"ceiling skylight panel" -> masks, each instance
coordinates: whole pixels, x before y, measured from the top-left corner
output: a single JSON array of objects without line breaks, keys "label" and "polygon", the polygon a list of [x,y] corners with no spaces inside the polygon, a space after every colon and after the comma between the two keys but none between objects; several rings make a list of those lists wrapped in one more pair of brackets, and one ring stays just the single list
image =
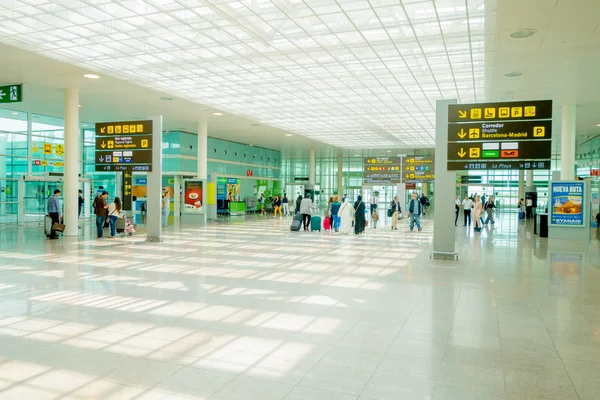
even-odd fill
[{"label": "ceiling skylight panel", "polygon": [[406,14],[409,20],[413,24],[424,22],[436,22],[438,18],[436,12],[433,1],[425,1],[417,3],[409,4],[405,4],[404,6]]}]

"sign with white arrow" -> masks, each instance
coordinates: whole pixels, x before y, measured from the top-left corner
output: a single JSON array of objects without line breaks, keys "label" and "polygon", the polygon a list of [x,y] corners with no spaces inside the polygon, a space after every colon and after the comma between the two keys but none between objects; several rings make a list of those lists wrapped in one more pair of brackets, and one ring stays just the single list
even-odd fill
[{"label": "sign with white arrow", "polygon": [[12,85],[0,86],[0,104],[7,103],[22,102],[22,84],[16,84]]}]

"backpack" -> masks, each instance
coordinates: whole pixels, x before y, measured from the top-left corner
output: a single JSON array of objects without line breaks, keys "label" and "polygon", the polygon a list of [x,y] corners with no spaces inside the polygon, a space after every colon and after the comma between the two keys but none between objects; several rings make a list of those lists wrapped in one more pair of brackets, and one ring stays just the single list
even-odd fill
[{"label": "backpack", "polygon": [[99,196],[96,196],[94,199],[92,206],[94,209],[95,210],[97,206],[97,200]]}]

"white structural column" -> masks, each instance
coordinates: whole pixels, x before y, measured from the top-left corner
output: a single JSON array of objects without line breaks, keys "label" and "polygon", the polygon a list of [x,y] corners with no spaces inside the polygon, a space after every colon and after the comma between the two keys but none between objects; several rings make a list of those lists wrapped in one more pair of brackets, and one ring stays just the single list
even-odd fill
[{"label": "white structural column", "polygon": [[163,116],[148,117],[152,122],[152,133],[153,139],[152,162],[152,171],[147,173],[147,219],[146,223],[147,235],[147,241],[158,242],[162,241],[161,235],[162,231],[161,216],[162,212],[161,208],[162,202],[162,136]]},{"label": "white structural column", "polygon": [[[342,150],[339,150],[338,153],[337,159],[338,163],[337,180],[337,192],[339,196],[343,195],[343,154]],[[340,198],[341,201],[341,197]]]},{"label": "white structural column", "polygon": [[524,170],[519,170],[518,193],[518,198],[520,199],[525,197],[525,175]]},{"label": "white structural column", "polygon": [[64,234],[66,237],[78,236],[78,207],[77,194],[79,186],[78,177],[80,169],[79,160],[80,162],[79,121],[79,90],[70,88],[65,90],[64,121],[64,186],[63,184],[64,193],[62,193],[64,204],[63,210],[64,222],[66,226]]},{"label": "white structural column", "polygon": [[208,146],[207,125],[207,121],[204,119],[198,123],[198,154],[197,163],[198,161],[197,170],[197,179],[207,179],[207,170],[208,172],[207,164]]},{"label": "white structural column", "polygon": [[434,191],[436,195],[436,211],[434,215],[434,229],[432,257],[438,259],[454,258],[457,254],[455,244],[455,227],[453,219],[450,217],[455,213],[456,171],[448,171],[447,164],[448,122],[448,106],[451,104],[456,104],[457,100],[438,100],[436,103],[436,121],[435,172],[436,178],[434,184]]},{"label": "white structural column", "polygon": [[575,164],[576,142],[576,105],[563,105],[562,112],[561,148],[561,180],[574,180],[575,176]]},{"label": "white structural column", "polygon": [[310,148],[309,161],[309,182],[312,186],[316,184],[316,152],[314,148],[312,148],[311,150]]},{"label": "white structural column", "polygon": [[527,178],[526,183],[527,187],[534,187],[534,171],[532,170],[527,170]]}]

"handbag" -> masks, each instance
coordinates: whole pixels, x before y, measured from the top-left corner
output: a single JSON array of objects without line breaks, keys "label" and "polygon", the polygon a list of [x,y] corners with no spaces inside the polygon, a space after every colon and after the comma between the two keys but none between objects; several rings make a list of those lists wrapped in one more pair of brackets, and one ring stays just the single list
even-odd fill
[{"label": "handbag", "polygon": [[65,229],[65,225],[60,223],[54,223],[52,227],[52,230],[59,232],[64,232]]}]

